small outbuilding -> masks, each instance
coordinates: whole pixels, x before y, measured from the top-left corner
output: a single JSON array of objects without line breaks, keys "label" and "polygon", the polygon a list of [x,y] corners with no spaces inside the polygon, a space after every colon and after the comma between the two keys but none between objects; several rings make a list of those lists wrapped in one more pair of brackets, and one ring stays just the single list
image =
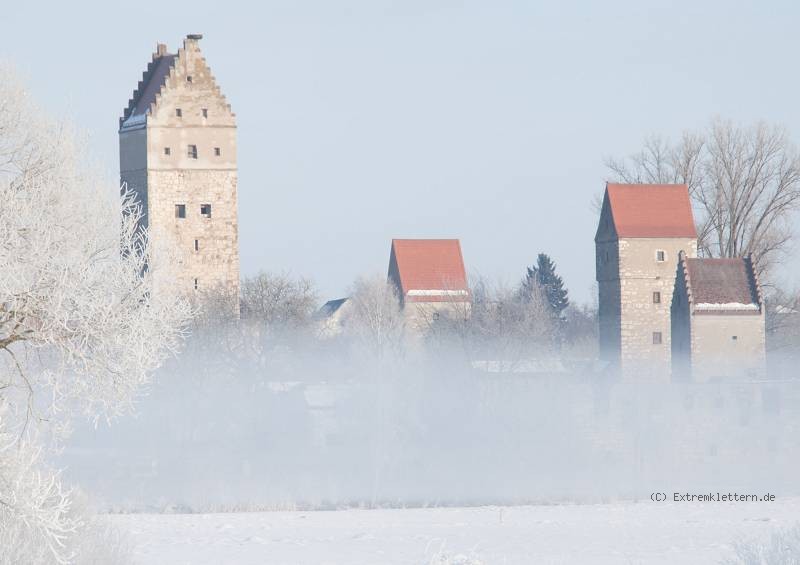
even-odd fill
[{"label": "small outbuilding", "polygon": [[765,307],[756,271],[750,258],[690,258],[682,253],[679,260],[671,308],[672,358],[672,372],[674,380],[706,381],[735,378],[755,378],[763,376],[765,368]]}]

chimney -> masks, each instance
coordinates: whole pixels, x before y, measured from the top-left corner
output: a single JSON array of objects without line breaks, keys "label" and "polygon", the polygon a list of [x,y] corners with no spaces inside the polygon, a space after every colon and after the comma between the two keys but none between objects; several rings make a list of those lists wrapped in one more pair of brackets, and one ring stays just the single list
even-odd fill
[{"label": "chimney", "polygon": [[167,48],[166,44],[162,43],[158,43],[157,46],[156,57],[162,57],[166,55],[167,53]]}]

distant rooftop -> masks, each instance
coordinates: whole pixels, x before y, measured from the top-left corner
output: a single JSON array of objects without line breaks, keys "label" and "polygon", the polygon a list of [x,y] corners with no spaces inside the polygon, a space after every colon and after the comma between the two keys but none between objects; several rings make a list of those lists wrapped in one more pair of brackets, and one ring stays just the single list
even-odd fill
[{"label": "distant rooftop", "polygon": [[459,239],[393,239],[392,244],[389,271],[389,277],[395,279],[405,301],[426,302],[457,301],[469,300],[469,293],[466,274]]}]

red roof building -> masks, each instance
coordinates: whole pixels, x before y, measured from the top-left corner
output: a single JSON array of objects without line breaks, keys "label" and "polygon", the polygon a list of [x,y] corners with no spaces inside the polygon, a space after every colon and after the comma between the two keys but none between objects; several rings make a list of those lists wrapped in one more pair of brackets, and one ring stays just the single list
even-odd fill
[{"label": "red roof building", "polygon": [[670,309],[679,254],[684,251],[690,258],[697,255],[697,234],[687,185],[625,184],[608,183],[606,188],[595,240],[598,289],[599,346],[601,359],[607,362],[611,372],[619,374],[625,378],[663,380],[670,375]]},{"label": "red roof building", "polygon": [[465,268],[459,240],[455,239],[393,239],[387,278],[396,285],[403,303],[414,302],[468,302],[470,298]]},{"label": "red roof building", "polygon": [[604,197],[602,214],[603,220],[608,220],[607,225],[599,224],[596,240],[610,230],[616,238],[696,238],[697,236],[688,190],[686,184],[667,185],[645,184],[614,184],[608,183]]}]

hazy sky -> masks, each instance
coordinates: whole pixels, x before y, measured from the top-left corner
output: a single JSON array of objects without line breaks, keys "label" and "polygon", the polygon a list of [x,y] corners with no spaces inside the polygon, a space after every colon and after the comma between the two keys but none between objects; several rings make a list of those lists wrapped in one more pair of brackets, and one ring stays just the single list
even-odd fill
[{"label": "hazy sky", "polygon": [[4,2],[0,15],[0,58],[9,59],[22,72],[39,102],[51,113],[70,116],[90,132],[93,151],[112,174],[118,174],[117,121],[159,40],[175,51],[187,33],[204,33],[201,48],[238,118],[240,246],[243,274],[265,269],[307,276],[318,282],[325,299],[342,295],[356,275],[386,271],[391,238],[460,237],[468,270],[514,283],[541,250],[552,255],[574,298],[590,301],[594,276],[593,237],[597,218],[590,202],[605,182],[604,157],[635,152],[650,132],[678,136],[682,130],[703,126],[716,115],[744,122],[766,119],[800,132],[799,9],[791,2],[602,2],[308,1],[259,2],[215,1],[123,3],[75,0],[68,2]]}]

